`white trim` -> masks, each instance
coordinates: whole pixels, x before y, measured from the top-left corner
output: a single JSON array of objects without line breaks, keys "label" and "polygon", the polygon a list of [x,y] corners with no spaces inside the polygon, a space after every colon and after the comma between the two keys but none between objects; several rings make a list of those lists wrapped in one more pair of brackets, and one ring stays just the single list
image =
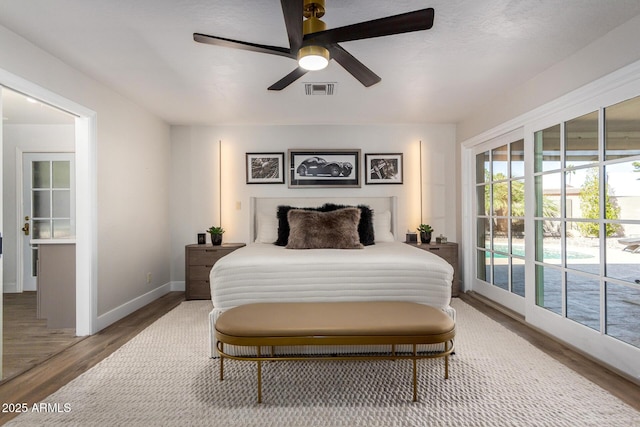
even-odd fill
[{"label": "white trim", "polygon": [[[4,313],[3,311],[4,305],[3,301],[4,297],[4,257],[0,255],[0,292],[0,317],[0,376],[4,377],[3,370],[3,323]],[[3,173],[0,173],[0,196],[2,197],[2,201],[0,201],[0,237],[4,231],[3,217],[4,203],[3,176]],[[4,158],[3,154],[4,150],[3,131],[3,125],[0,121],[0,164],[4,164]],[[3,87],[0,85],[0,118],[3,122]],[[0,171],[4,170],[4,166],[0,167]]]},{"label": "white trim", "polygon": [[76,141],[75,145],[76,159],[76,216],[77,220],[76,229],[77,236],[76,253],[76,334],[80,336],[89,335],[98,331],[97,326],[97,186],[97,118],[95,112],[85,107],[0,68],[0,84],[19,92],[41,100],[57,108],[61,109],[79,117],[76,121]]},{"label": "white trim", "polygon": [[47,245],[68,244],[76,244],[76,239],[74,238],[70,238],[68,239],[33,239],[29,242],[34,245]]},{"label": "white trim", "polygon": [[99,331],[118,321],[139,309],[145,306],[166,294],[172,290],[172,283],[169,282],[154,289],[119,306],[98,317],[97,320],[97,325]]},{"label": "white trim", "polygon": [[173,291],[185,291],[186,287],[186,282],[184,281],[174,281],[170,282],[170,290]]},{"label": "white trim", "polygon": [[[16,197],[16,217],[18,220],[23,217],[23,205],[24,201],[23,186],[22,160],[23,152],[19,147],[16,147],[15,169]],[[23,238],[16,238],[16,292],[18,293],[23,292],[23,278],[24,268],[23,245]]]},{"label": "white trim", "polygon": [[461,223],[462,228],[461,232],[462,236],[461,253],[461,263],[463,270],[463,278],[461,292],[464,292],[473,290],[473,281],[476,276],[475,265],[475,211],[475,185],[474,174],[470,172],[474,170],[475,155],[473,149],[466,149],[462,148],[461,155],[461,169],[462,173],[461,182],[461,189],[462,197],[461,210],[462,214]]},{"label": "white trim", "polygon": [[20,292],[17,290],[17,283],[15,282],[3,282],[3,293],[16,293]]},{"label": "white trim", "polygon": [[97,319],[98,249],[97,229],[98,225],[97,200],[97,121],[96,113],[76,119],[76,202],[76,279],[80,286],[76,286],[76,320],[76,334],[80,336],[93,334],[99,330]]}]

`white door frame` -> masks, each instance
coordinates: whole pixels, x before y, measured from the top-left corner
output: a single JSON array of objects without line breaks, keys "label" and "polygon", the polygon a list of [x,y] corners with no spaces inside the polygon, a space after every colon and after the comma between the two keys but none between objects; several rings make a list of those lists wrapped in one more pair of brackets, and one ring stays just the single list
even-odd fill
[{"label": "white door frame", "polygon": [[76,205],[76,335],[81,336],[90,335],[97,332],[97,206],[97,116],[96,112],[0,68],[0,84],[76,115],[75,123]]},{"label": "white door frame", "polygon": [[[4,378],[3,367],[4,362],[3,357],[3,324],[2,324],[4,316],[3,309],[3,297],[4,289],[3,276],[4,272],[3,271],[4,255],[0,255],[0,378]],[[3,206],[4,202],[3,193],[3,168],[3,131],[2,126],[3,119],[0,119],[0,235],[4,235],[3,214]],[[3,118],[3,105],[2,101],[3,97],[3,89],[0,85],[0,118]],[[4,254],[4,244],[1,252]]]}]

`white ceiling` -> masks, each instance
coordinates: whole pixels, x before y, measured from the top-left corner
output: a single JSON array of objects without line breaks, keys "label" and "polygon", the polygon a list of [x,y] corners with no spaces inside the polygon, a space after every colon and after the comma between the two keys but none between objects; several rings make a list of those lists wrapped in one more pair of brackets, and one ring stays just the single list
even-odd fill
[{"label": "white ceiling", "polygon": [[[435,8],[435,22],[432,30],[345,43],[341,45],[383,79],[379,84],[366,88],[332,60],[326,70],[309,73],[281,92],[266,91],[268,87],[295,68],[295,62],[287,58],[200,44],[193,41],[191,33],[198,32],[262,44],[289,47],[279,0],[273,0],[55,0],[0,0],[0,24],[17,33],[71,65],[143,106],[171,124],[266,124],[455,123],[482,108],[485,103],[530,79],[640,13],[640,0],[482,0],[376,0],[326,1],[327,12],[323,20],[332,28],[428,7]],[[335,96],[304,96],[304,82],[337,82]]]}]

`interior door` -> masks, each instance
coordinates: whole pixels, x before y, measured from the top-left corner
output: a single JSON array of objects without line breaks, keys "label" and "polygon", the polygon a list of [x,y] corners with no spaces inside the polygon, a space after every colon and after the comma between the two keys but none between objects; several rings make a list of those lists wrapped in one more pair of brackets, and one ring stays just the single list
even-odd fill
[{"label": "interior door", "polygon": [[22,263],[22,291],[37,291],[37,277],[38,243],[44,240],[73,239],[75,235],[75,216],[74,153],[23,153],[23,198],[21,230],[23,240]]}]

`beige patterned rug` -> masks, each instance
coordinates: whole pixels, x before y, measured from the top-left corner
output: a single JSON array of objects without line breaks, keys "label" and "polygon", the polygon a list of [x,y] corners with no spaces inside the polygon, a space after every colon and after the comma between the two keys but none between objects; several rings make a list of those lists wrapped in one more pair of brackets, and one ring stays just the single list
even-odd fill
[{"label": "beige patterned rug", "polygon": [[456,355],[452,357],[449,380],[443,380],[442,360],[419,361],[419,402],[411,403],[411,361],[347,362],[334,361],[276,362],[263,364],[263,404],[256,404],[256,363],[227,361],[225,381],[218,381],[218,360],[208,358],[207,316],[211,306],[209,301],[186,301],[156,322],[108,358],[46,399],[43,406],[47,411],[22,414],[7,425],[42,426],[67,425],[96,426],[431,426],[640,426],[640,413],[531,345],[521,338],[458,299],[452,302],[458,313]]}]

